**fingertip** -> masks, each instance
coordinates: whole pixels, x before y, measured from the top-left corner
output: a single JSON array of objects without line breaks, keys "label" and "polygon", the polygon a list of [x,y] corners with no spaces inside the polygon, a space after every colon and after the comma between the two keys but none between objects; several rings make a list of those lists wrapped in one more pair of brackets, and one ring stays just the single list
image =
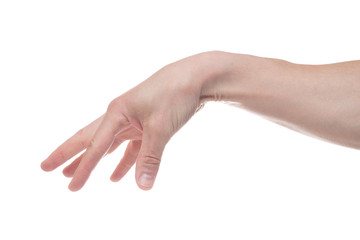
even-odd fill
[{"label": "fingertip", "polygon": [[144,173],[137,179],[137,184],[139,188],[146,191],[152,189],[154,182],[155,178],[152,175]]},{"label": "fingertip", "polygon": [[110,178],[111,181],[115,183],[119,182],[121,180],[119,179],[114,179]]},{"label": "fingertip", "polygon": [[145,187],[143,186],[138,184],[138,186],[141,190],[146,191],[148,191],[152,189],[152,187]]},{"label": "fingertip", "polygon": [[73,192],[76,192],[80,190],[82,188],[80,187],[74,186],[74,185],[70,183],[68,187],[69,190]]},{"label": "fingertip", "polygon": [[46,161],[46,160],[42,162],[40,166],[42,170],[48,172],[53,170],[53,169]]},{"label": "fingertip", "polygon": [[110,180],[114,182],[118,182],[123,178],[125,174],[123,173],[119,173],[119,172],[115,170],[112,175],[111,174]]},{"label": "fingertip", "polygon": [[117,182],[121,179],[112,175],[110,178],[111,181],[113,182]]},{"label": "fingertip", "polygon": [[70,187],[67,188],[72,192],[77,192],[79,190],[75,189],[74,189]]},{"label": "fingertip", "polygon": [[71,178],[73,175],[69,172],[68,172],[67,168],[64,168],[62,172],[65,177]]},{"label": "fingertip", "polygon": [[44,162],[41,162],[40,166],[42,170],[46,171],[45,165]]},{"label": "fingertip", "polygon": [[74,182],[74,179],[73,179],[68,186],[68,189],[73,192],[79,191],[83,186],[84,185]]}]

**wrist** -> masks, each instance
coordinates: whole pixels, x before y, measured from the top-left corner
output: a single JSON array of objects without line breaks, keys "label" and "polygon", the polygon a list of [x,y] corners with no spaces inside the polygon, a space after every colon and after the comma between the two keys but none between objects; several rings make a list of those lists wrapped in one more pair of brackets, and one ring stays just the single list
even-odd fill
[{"label": "wrist", "polygon": [[244,76],[244,71],[243,64],[241,64],[243,56],[242,54],[235,54],[226,52],[218,51],[210,51],[195,55],[194,57],[197,64],[195,64],[196,68],[195,76],[200,85],[200,90],[199,97],[201,102],[212,101],[225,101],[230,100],[232,93],[228,90],[234,87],[232,83],[235,79],[239,81],[243,74]]},{"label": "wrist", "polygon": [[220,89],[225,83],[228,75],[233,74],[235,69],[234,59],[235,54],[219,51],[209,51],[187,57],[171,64],[165,67],[175,75],[181,75],[180,81],[176,82],[176,91],[181,94],[184,95],[190,94],[196,97],[200,103],[207,101],[214,101],[219,100]]},{"label": "wrist", "polygon": [[212,51],[195,55],[199,62],[197,70],[198,79],[200,79],[200,98],[201,102],[212,101],[225,101],[238,102],[245,105],[249,102],[260,100],[266,100],[271,96],[278,93],[277,89],[281,80],[279,76],[287,77],[289,69],[291,65],[289,62],[277,59],[260,57],[249,55],[232,53],[217,51]]}]

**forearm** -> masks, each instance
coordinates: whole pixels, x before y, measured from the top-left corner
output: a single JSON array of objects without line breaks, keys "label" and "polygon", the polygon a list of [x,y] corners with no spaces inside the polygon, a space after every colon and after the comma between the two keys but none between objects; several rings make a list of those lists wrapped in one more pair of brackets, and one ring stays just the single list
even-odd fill
[{"label": "forearm", "polygon": [[345,146],[356,148],[360,148],[360,61],[355,61],[324,65],[300,65],[281,60],[221,52],[213,52],[202,55],[202,62],[201,79],[203,79],[200,97],[202,101],[226,101],[235,102],[243,108],[261,115],[277,123],[297,131],[335,143]]}]

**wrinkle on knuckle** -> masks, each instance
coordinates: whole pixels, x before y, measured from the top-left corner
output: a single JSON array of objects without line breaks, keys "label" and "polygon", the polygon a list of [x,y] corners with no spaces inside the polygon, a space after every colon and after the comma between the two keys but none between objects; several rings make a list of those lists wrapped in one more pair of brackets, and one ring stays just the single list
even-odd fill
[{"label": "wrinkle on knuckle", "polygon": [[80,140],[80,144],[83,149],[86,149],[88,147],[89,143],[88,142],[84,140]]},{"label": "wrinkle on knuckle", "polygon": [[91,168],[85,165],[80,168],[79,166],[79,172],[84,175],[87,176],[91,174],[92,170]]},{"label": "wrinkle on knuckle", "polygon": [[125,162],[124,161],[121,165],[122,168],[126,169],[130,169],[133,165],[132,163]]},{"label": "wrinkle on knuckle", "polygon": [[102,152],[100,148],[100,147],[95,140],[96,139],[92,139],[89,144],[87,148],[89,151],[89,149],[91,150],[91,154],[93,154],[97,155],[102,154]]},{"label": "wrinkle on knuckle", "polygon": [[88,146],[88,148],[96,148],[96,142],[94,138],[92,138],[89,143]]},{"label": "wrinkle on knuckle", "polygon": [[117,110],[115,113],[115,111],[109,112],[107,114],[107,120],[108,118],[107,124],[109,124],[111,129],[112,129],[114,135],[117,135],[118,132],[123,129],[129,126],[130,122],[126,116],[126,115],[121,112],[122,111]]},{"label": "wrinkle on knuckle", "polygon": [[124,114],[120,112],[121,113],[116,114],[113,118],[115,124],[118,125],[122,126],[126,126],[130,123],[128,119]]},{"label": "wrinkle on knuckle", "polygon": [[154,155],[152,155],[146,154],[144,157],[144,163],[147,165],[154,166],[156,167],[160,165],[161,159],[158,157]]},{"label": "wrinkle on knuckle", "polygon": [[55,157],[55,162],[57,163],[61,163],[67,159],[65,154],[63,150],[59,149],[56,154]]}]

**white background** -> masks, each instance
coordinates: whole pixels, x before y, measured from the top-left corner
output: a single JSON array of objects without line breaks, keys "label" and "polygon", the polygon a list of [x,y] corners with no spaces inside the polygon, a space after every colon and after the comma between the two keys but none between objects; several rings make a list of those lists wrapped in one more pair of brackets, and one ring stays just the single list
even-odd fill
[{"label": "white background", "polygon": [[86,185],[80,192],[72,193],[67,188],[70,179],[63,177],[60,168],[50,173],[41,172],[40,164],[55,148],[79,129],[103,113],[110,101],[145,79],[164,65],[190,55],[209,50],[219,50],[285,59],[297,63],[318,64],[360,59],[360,18],[358,1],[318,1],[314,0],[284,1],[253,0],[249,1],[153,1],[31,1],[1,0],[0,5],[0,105],[1,109],[0,140],[0,184],[1,188],[0,209],[0,239],[278,239],[360,239],[360,153],[356,150],[335,145],[302,135],[267,121],[256,115],[221,103],[210,103],[190,120],[188,124],[176,134],[166,147],[157,180],[153,189],[147,193],[137,188],[133,169],[121,182],[113,183],[108,179],[123,154],[125,145],[101,161]]}]

